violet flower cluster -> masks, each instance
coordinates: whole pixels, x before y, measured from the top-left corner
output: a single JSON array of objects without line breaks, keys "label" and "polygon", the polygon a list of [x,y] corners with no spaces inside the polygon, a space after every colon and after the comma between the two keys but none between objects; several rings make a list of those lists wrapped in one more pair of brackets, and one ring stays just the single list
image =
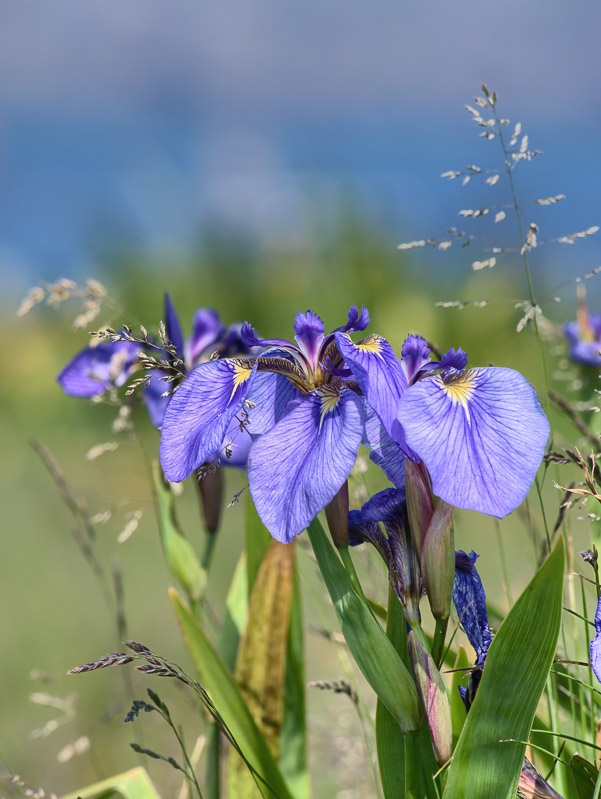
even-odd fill
[{"label": "violet flower cluster", "polygon": [[170,400],[163,419],[160,451],[162,467],[169,481],[179,482],[216,454],[233,428],[250,437],[248,472],[250,489],[256,508],[273,537],[287,544],[341,491],[353,467],[362,443],[398,489],[404,486],[404,458],[424,463],[429,471],[433,493],[451,505],[502,517],[518,506],[525,497],[542,459],[550,427],[533,388],[521,374],[508,368],[467,368],[467,354],[451,349],[438,361],[431,360],[428,346],[422,338],[409,335],[403,346],[400,361],[385,338],[373,333],[355,343],[350,334],[363,331],[369,324],[368,310],[351,307],[347,323],[326,335],[323,321],[313,312],[299,313],[294,321],[295,343],[282,339],[260,339],[246,322],[240,330],[244,346],[264,348],[258,357],[229,357],[197,365]]},{"label": "violet flower cluster", "polygon": [[[194,313],[191,336],[185,340],[179,318],[168,294],[165,294],[165,322],[166,336],[173,346],[173,353],[162,348],[129,341],[109,341],[85,348],[68,363],[58,376],[58,381],[66,394],[77,397],[90,398],[100,396],[109,390],[123,386],[140,368],[140,351],[146,351],[172,363],[178,362],[180,371],[187,375],[196,367],[212,358],[219,358],[250,354],[251,350],[241,340],[241,324],[226,326],[215,309],[201,308]],[[225,432],[223,440],[207,458],[208,463],[218,459],[226,465],[245,469],[251,438],[246,434],[240,434],[239,425],[235,424]],[[149,384],[143,389],[143,400],[153,425],[160,430],[165,412],[171,398],[163,396],[174,385],[163,380],[169,375],[163,370],[157,369],[152,372]],[[224,455],[226,448],[228,457]]]}]

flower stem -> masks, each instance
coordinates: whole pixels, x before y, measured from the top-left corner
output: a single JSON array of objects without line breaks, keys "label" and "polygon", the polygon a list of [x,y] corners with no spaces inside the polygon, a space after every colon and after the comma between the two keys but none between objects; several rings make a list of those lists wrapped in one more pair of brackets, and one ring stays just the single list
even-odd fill
[{"label": "flower stem", "polygon": [[444,651],[444,647],[449,618],[449,617],[437,619],[432,644],[431,654],[437,666],[440,667],[442,660],[442,655]]}]

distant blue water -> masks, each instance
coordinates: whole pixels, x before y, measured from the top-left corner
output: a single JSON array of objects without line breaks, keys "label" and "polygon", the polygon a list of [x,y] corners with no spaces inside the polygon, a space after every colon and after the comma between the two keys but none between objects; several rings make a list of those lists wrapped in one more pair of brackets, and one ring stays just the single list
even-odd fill
[{"label": "distant blue water", "polygon": [[[456,213],[458,209],[486,206],[499,190],[474,179],[467,187],[439,179],[442,172],[475,163],[482,167],[500,166],[498,143],[483,141],[466,113],[447,120],[396,117],[378,121],[353,118],[326,121],[307,118],[268,121],[254,129],[238,130],[234,124],[215,126],[210,120],[163,117],[92,119],[61,117],[40,113],[14,114],[6,120],[0,138],[0,268],[4,283],[19,293],[34,280],[94,273],[94,253],[111,239],[162,252],[196,246],[206,225],[221,225],[268,246],[271,241],[302,239],[307,232],[307,211],[320,212],[346,196],[361,208],[365,218],[391,230],[396,241],[442,235],[448,226],[469,227]],[[571,120],[561,125],[523,126],[532,146],[545,152],[541,158],[518,167],[516,175],[521,201],[562,193],[568,199],[549,209],[532,208],[532,218],[541,225],[541,239],[562,235],[601,223],[601,150],[597,131],[589,126],[578,131]],[[549,266],[560,276],[578,274],[601,263],[601,237],[550,255]]]}]

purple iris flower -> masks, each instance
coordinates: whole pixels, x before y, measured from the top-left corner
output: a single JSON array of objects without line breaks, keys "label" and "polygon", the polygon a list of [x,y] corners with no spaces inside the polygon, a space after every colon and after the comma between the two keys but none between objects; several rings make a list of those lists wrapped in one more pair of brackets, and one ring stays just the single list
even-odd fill
[{"label": "purple iris flower", "polygon": [[401,362],[387,341],[376,334],[355,344],[346,332],[336,333],[338,349],[371,408],[387,434],[386,447],[396,444],[414,462],[423,461],[431,476],[433,492],[448,503],[461,508],[468,508],[499,517],[505,516],[523,501],[540,465],[549,433],[549,425],[533,387],[519,372],[505,368],[467,368],[467,357],[463,350],[450,350],[438,361],[430,361],[428,343],[416,336],[411,336],[404,342]]},{"label": "purple iris flower", "polygon": [[196,367],[172,397],[164,417],[160,453],[164,472],[170,481],[182,481],[216,451],[233,424],[248,432],[252,439],[248,464],[250,490],[259,515],[273,536],[283,542],[290,542],[337,494],[353,468],[365,428],[364,400],[343,361],[336,342],[337,334],[363,330],[369,322],[368,313],[353,306],[348,312],[348,323],[326,336],[323,321],[311,311],[297,314],[294,326],[296,343],[280,339],[260,339],[246,322],[242,329],[242,341],[249,347],[268,348],[260,357],[219,359]]},{"label": "purple iris flower", "polygon": [[[145,349],[156,357],[178,364],[178,368],[186,374],[193,370],[197,365],[210,359],[250,354],[251,350],[241,341],[241,324],[226,327],[215,310],[208,308],[200,308],[194,313],[191,336],[185,341],[180,322],[169,295],[165,293],[165,319],[166,337],[173,345],[176,354],[154,347],[147,347],[135,342],[112,341],[82,350],[62,371],[58,377],[58,381],[67,395],[88,398],[100,395],[112,388],[121,387],[140,367],[138,354]],[[223,463],[240,468],[246,467],[250,438],[236,423],[227,430],[222,441],[210,460],[215,460],[221,452]],[[148,385],[144,390],[144,401],[153,425],[160,429],[170,398],[162,396],[174,385],[161,379],[167,377],[168,373],[162,370],[154,370]]]},{"label": "purple iris flower", "polygon": [[62,370],[57,379],[66,394],[77,397],[90,398],[101,395],[107,391],[122,386],[127,380],[129,376],[139,368],[138,354],[140,350],[139,344],[125,341],[109,341],[86,348],[77,354]]},{"label": "purple iris flower", "polygon": [[456,554],[456,566],[453,590],[453,600],[458,616],[470,642],[476,653],[476,670],[472,673],[467,689],[460,687],[460,692],[467,709],[471,706],[481,678],[481,674],[492,639],[486,607],[486,598],[483,586],[475,565],[478,555],[472,550],[469,555],[460,549]]}]

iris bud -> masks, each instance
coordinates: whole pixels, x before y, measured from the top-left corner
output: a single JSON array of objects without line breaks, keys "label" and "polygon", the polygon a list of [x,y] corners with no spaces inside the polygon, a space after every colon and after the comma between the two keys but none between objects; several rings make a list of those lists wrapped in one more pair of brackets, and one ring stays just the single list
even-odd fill
[{"label": "iris bud", "polygon": [[423,710],[428,726],[433,747],[438,764],[442,766],[451,758],[452,750],[452,730],[450,708],[444,680],[431,656],[420,642],[412,630],[408,636],[408,649],[415,681]]},{"label": "iris bud", "polygon": [[408,517],[414,549],[421,564],[422,550],[427,531],[434,512],[433,500],[429,477],[423,462],[416,464],[406,457],[405,462],[405,489]]},{"label": "iris bud", "polygon": [[440,499],[434,512],[423,543],[421,566],[423,580],[429,600],[432,613],[435,619],[447,619],[450,614],[455,571],[455,559],[453,517],[453,506]]},{"label": "iris bud", "polygon": [[331,536],[336,548],[349,547],[349,502],[348,481],[345,480],[343,485],[331,501],[326,505],[325,510],[326,517]]}]

